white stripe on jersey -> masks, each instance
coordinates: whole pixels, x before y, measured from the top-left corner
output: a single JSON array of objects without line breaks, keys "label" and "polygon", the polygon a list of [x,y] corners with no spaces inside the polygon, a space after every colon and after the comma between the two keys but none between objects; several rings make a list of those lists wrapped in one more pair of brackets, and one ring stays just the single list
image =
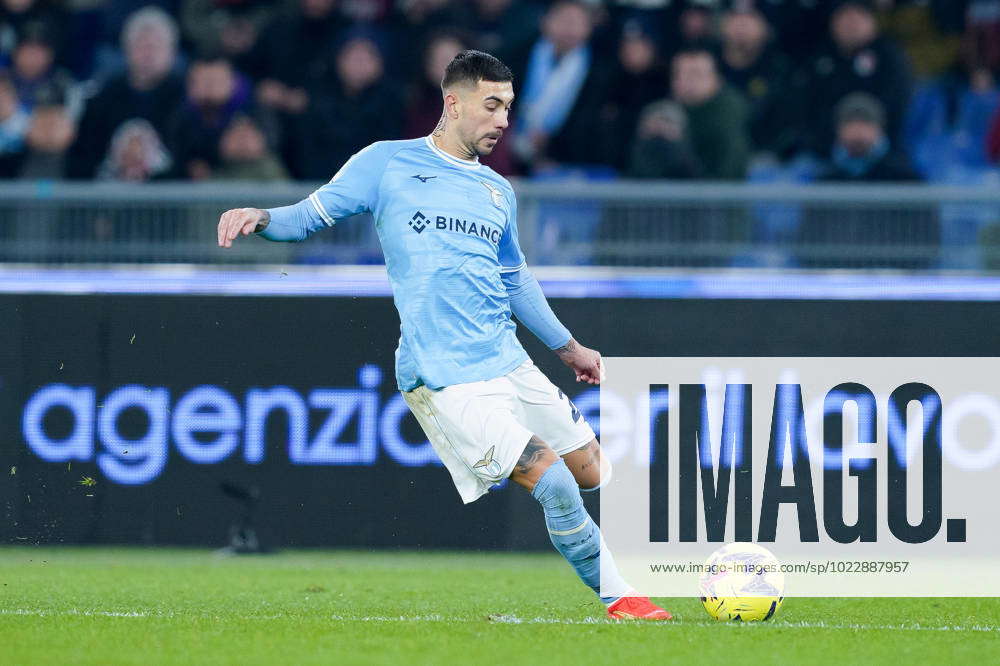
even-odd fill
[{"label": "white stripe on jersey", "polygon": [[315,193],[309,194],[309,200],[323,220],[328,226],[334,226],[335,221],[327,212],[324,208],[318,197]]},{"label": "white stripe on jersey", "polygon": [[516,272],[526,267],[526,262],[522,262],[519,266],[513,267],[506,267],[500,266],[500,273]]}]

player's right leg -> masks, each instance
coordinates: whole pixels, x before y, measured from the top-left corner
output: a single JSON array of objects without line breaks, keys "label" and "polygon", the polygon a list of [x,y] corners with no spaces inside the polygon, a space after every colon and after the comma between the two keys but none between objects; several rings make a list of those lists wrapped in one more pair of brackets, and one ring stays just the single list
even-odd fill
[{"label": "player's right leg", "polygon": [[579,448],[560,454],[576,480],[579,487],[583,492],[591,492],[599,490],[611,478],[611,464],[604,455],[596,437]]},{"label": "player's right leg", "polygon": [[524,419],[523,423],[561,456],[576,480],[580,489],[585,492],[596,491],[611,479],[611,463],[602,451],[594,432],[581,413],[565,394],[557,387],[529,360],[506,376],[514,386]]},{"label": "player's right leg", "polygon": [[576,479],[560,456],[536,436],[532,435],[519,458],[509,478],[515,483],[527,489],[542,507],[551,542],[573,568],[582,581],[595,592],[608,607],[608,616],[615,619],[635,619],[668,620],[672,616],[645,597],[635,596],[633,590],[622,578],[613,559],[605,546],[599,529],[585,509]]}]

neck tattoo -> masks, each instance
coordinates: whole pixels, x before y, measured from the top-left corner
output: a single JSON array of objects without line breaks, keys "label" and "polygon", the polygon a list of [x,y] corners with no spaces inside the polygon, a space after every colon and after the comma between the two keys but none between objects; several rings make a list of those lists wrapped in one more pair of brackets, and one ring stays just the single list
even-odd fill
[{"label": "neck tattoo", "polygon": [[433,136],[438,137],[442,136],[444,134],[446,123],[446,114],[442,112],[442,115],[437,125],[434,129],[432,133]]}]

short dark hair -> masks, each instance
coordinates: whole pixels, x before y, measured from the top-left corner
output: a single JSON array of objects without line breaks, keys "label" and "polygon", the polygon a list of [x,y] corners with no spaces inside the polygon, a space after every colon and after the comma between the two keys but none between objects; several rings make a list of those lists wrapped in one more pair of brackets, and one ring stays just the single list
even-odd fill
[{"label": "short dark hair", "polygon": [[469,83],[475,86],[481,80],[502,82],[513,80],[513,75],[510,69],[496,57],[484,52],[470,49],[462,51],[456,55],[446,68],[442,83],[442,88],[446,89],[458,83]]}]

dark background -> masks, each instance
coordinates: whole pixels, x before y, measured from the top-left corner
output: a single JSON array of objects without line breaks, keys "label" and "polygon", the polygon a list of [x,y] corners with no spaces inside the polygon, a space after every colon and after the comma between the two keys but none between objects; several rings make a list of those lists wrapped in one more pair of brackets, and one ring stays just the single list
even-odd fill
[{"label": "dark background", "polygon": [[[382,454],[373,466],[294,466],[287,459],[283,417],[270,419],[264,462],[248,465],[237,452],[221,463],[201,466],[183,459],[172,446],[164,472],[148,484],[128,487],[105,479],[94,462],[48,463],[33,455],[20,432],[24,402],[42,386],[53,383],[95,386],[98,401],[111,390],[129,383],[169,388],[172,406],[178,395],[198,385],[213,384],[226,388],[240,402],[247,388],[286,385],[305,393],[312,387],[357,387],[357,369],[368,362],[383,368],[382,403],[394,394],[393,351],[398,339],[398,320],[390,298],[0,295],[0,505],[3,511],[0,543],[113,543],[223,546],[229,526],[241,516],[241,505],[220,491],[221,481],[260,490],[256,524],[263,539],[272,547],[319,546],[526,549],[549,547],[538,508],[528,494],[514,487],[502,488],[469,505],[462,505],[443,466],[403,467]],[[553,308],[581,342],[609,356],[994,356],[997,351],[995,331],[1000,330],[1000,304],[992,302],[602,299],[552,299]],[[527,333],[521,337],[536,363],[571,397],[583,390],[554,356]],[[132,427],[140,435],[145,424],[129,410],[118,421],[123,435]],[[408,441],[422,441],[416,422],[408,415],[403,424]],[[98,482],[92,487],[79,482],[88,475]],[[587,497],[591,510],[598,498]]]}]

